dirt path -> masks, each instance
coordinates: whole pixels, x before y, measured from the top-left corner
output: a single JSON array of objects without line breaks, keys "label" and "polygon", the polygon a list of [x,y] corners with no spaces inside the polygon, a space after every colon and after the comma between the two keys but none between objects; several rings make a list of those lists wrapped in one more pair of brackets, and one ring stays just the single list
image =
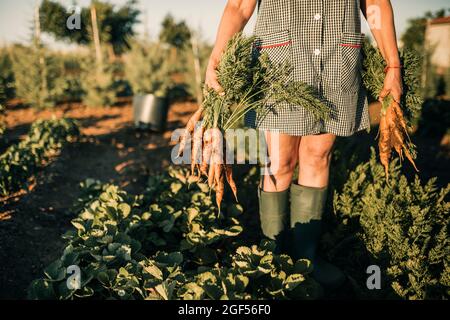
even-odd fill
[{"label": "dirt path", "polygon": [[[69,146],[37,175],[32,190],[27,193],[22,192],[0,205],[0,298],[25,298],[27,288],[31,281],[42,274],[42,269],[59,256],[63,245],[61,236],[70,226],[70,221],[74,214],[70,210],[79,195],[79,183],[89,178],[116,184],[131,192],[140,192],[144,187],[149,173],[159,171],[170,164],[171,138],[172,130],[182,126],[192,111],[196,110],[196,105],[191,103],[180,103],[172,105],[169,114],[168,130],[162,134],[138,132],[132,126],[132,108],[128,101],[119,106],[111,108],[91,109],[79,105],[61,106],[52,111],[37,111],[18,107],[9,110],[7,116],[7,133],[8,145],[15,142],[28,131],[30,125],[35,119],[67,116],[78,119],[82,128],[83,138],[77,143]],[[3,144],[2,149],[8,146]]]}]

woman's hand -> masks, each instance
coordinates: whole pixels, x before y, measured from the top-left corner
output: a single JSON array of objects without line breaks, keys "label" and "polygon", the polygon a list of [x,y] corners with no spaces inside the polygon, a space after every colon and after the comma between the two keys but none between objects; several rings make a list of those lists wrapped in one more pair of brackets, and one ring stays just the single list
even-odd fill
[{"label": "woman's hand", "polygon": [[400,103],[401,97],[403,93],[402,83],[401,68],[387,68],[384,82],[384,86],[379,96],[379,100],[382,101],[387,95],[391,94],[394,100],[398,103]]},{"label": "woman's hand", "polygon": [[228,0],[220,23],[214,47],[207,68],[205,78],[205,87],[213,89],[221,95],[224,95],[225,93],[218,80],[217,73],[217,67],[219,63],[222,52],[224,51],[228,42],[237,32],[242,31],[244,27],[252,15],[257,4],[257,0]]},{"label": "woman's hand", "polygon": [[206,72],[205,79],[205,84],[207,88],[210,88],[216,91],[221,96],[225,94],[223,89],[219,83],[218,81],[217,72],[217,67],[219,63],[219,59],[212,55],[209,60],[209,61]]}]

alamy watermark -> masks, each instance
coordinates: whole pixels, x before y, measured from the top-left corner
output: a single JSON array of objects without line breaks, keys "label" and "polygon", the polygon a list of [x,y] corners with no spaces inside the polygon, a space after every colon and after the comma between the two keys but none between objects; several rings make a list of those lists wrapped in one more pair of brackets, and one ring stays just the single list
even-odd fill
[{"label": "alamy watermark", "polygon": [[366,272],[369,276],[366,281],[366,285],[369,290],[380,290],[381,288],[381,271],[379,266],[377,265],[371,265],[367,267]]},{"label": "alamy watermark", "polygon": [[77,265],[69,265],[71,266],[67,267],[66,274],[70,275],[69,276],[66,281],[67,288],[70,290],[76,290],[81,288],[81,270],[79,266]]},{"label": "alamy watermark", "polygon": [[81,30],[81,7],[73,5],[68,8],[68,13],[71,15],[67,18],[66,22],[66,25],[67,29],[72,30]]}]

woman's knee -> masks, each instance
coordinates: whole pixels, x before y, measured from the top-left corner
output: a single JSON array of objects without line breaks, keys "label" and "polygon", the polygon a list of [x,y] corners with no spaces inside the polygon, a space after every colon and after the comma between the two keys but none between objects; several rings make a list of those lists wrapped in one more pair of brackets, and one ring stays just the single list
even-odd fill
[{"label": "woman's knee", "polygon": [[297,163],[297,158],[284,155],[281,157],[271,157],[270,162],[270,174],[274,176],[280,176],[291,175],[295,169],[295,167]]},{"label": "woman's knee", "polygon": [[309,144],[304,147],[300,156],[300,160],[301,164],[310,167],[328,167],[329,163],[330,163],[332,150],[332,145],[324,144]]},{"label": "woman's knee", "polygon": [[268,145],[269,157],[269,161],[270,175],[277,176],[284,176],[292,174],[298,161],[298,151],[300,140],[300,138],[283,134],[275,133],[268,133],[266,137]]}]

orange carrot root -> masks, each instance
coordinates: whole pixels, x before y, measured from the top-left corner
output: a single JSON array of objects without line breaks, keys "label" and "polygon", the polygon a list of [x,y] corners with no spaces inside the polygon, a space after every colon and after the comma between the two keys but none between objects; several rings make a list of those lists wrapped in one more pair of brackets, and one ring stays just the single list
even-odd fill
[{"label": "orange carrot root", "polygon": [[182,136],[180,142],[177,156],[179,157],[183,154],[187,141],[189,137],[194,131],[196,123],[200,120],[203,110],[201,106],[193,115],[189,120],[185,128]]},{"label": "orange carrot root", "polygon": [[215,164],[214,174],[216,198],[216,202],[220,212],[220,206],[223,199],[224,191],[224,182],[223,169],[223,165],[221,164]]},{"label": "orange carrot root", "polygon": [[200,171],[204,176],[208,176],[208,165],[210,161],[211,157],[212,149],[211,141],[209,137],[207,131],[204,136],[204,143],[202,153],[202,161],[200,167]]},{"label": "orange carrot root", "polygon": [[214,170],[215,172],[215,167],[213,162],[213,158],[211,156],[211,161],[209,165],[210,165],[208,173],[208,184],[210,188],[214,187],[215,179],[214,180],[215,175]]},{"label": "orange carrot root", "polygon": [[389,129],[387,126],[387,121],[386,116],[381,116],[380,122],[379,133],[379,146],[380,160],[385,169],[386,179],[387,181],[389,177],[389,164],[391,153],[391,145]]},{"label": "orange carrot root", "polygon": [[398,154],[401,160],[403,159],[403,155],[410,161],[414,168],[418,171],[411,154],[406,146],[405,140],[409,138],[406,121],[400,106],[397,102],[393,101],[392,102],[385,111],[380,120],[379,139],[379,144],[380,160],[385,169],[386,179],[388,179],[389,164],[391,156],[391,150],[394,149]]},{"label": "orange carrot root", "polygon": [[416,165],[409,151],[405,148],[404,151],[406,157],[410,162],[413,166],[416,171],[419,172],[419,170]]},{"label": "orange carrot root", "polygon": [[238,202],[237,191],[237,187],[233,178],[233,173],[231,165],[224,165],[224,168],[226,179],[232,191],[235,198],[236,202]]},{"label": "orange carrot root", "polygon": [[195,168],[198,168],[198,164],[202,162],[200,158],[202,154],[202,146],[204,127],[200,126],[195,129],[193,137],[192,147],[191,154],[191,174],[194,175],[195,173]]}]

